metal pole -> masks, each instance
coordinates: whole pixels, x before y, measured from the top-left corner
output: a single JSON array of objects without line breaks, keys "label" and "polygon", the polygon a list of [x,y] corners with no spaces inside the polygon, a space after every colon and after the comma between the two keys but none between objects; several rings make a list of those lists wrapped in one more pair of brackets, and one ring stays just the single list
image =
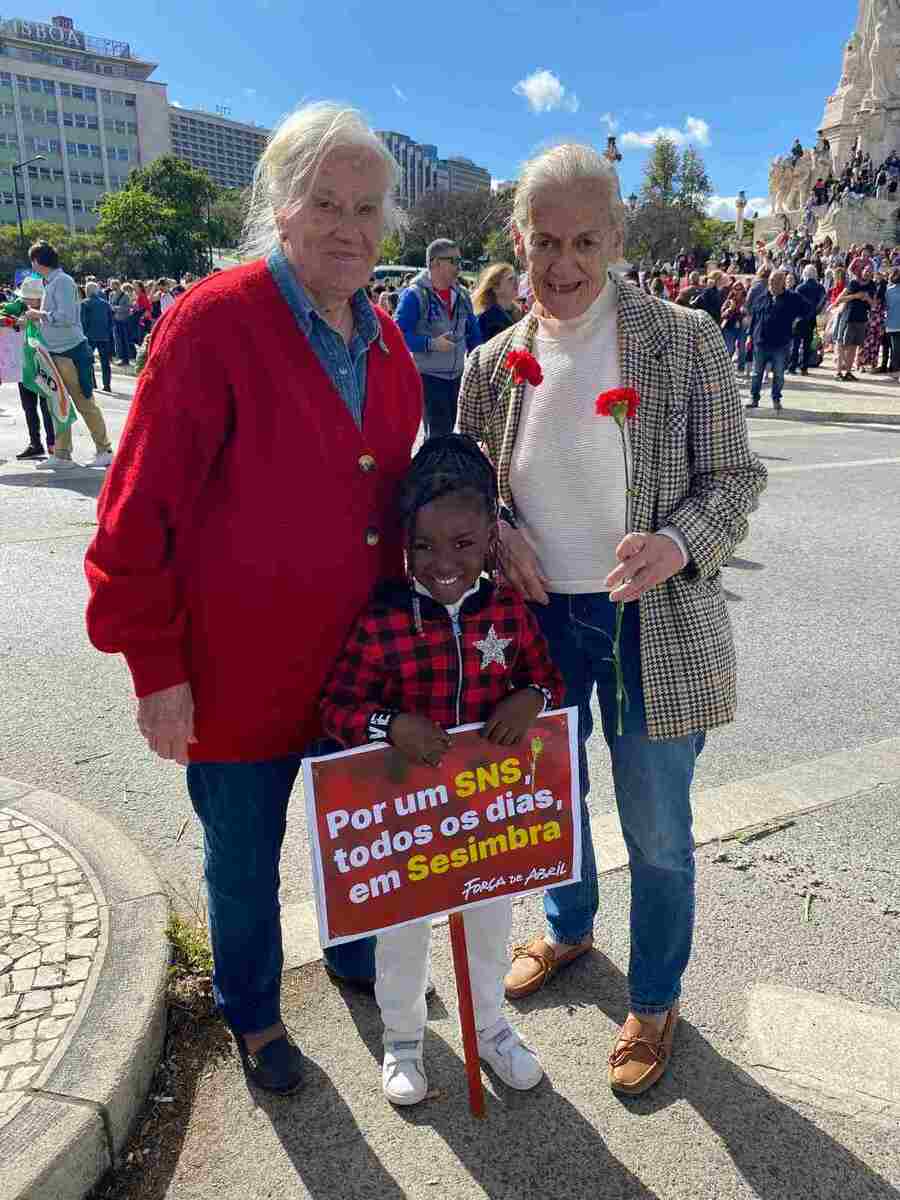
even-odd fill
[{"label": "metal pole", "polygon": [[14,186],[21,254],[24,259],[27,254],[27,248],[25,244],[21,207],[19,195],[19,174],[21,167],[15,163],[12,167],[14,182]]}]

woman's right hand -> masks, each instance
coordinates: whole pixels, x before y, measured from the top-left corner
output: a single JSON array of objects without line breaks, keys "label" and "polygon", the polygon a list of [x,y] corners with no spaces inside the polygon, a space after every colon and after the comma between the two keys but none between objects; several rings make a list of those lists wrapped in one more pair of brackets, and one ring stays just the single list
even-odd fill
[{"label": "woman's right hand", "polygon": [[499,555],[503,573],[508,580],[522,595],[527,600],[545,605],[549,605],[549,597],[547,592],[548,580],[542,573],[538,559],[534,551],[520,531],[515,529],[502,519],[499,523],[500,536]]},{"label": "woman's right hand", "polygon": [[194,707],[190,684],[185,682],[147,695],[138,701],[137,721],[138,727],[151,749],[160,757],[187,766],[189,761],[188,746],[198,740],[194,736]]}]

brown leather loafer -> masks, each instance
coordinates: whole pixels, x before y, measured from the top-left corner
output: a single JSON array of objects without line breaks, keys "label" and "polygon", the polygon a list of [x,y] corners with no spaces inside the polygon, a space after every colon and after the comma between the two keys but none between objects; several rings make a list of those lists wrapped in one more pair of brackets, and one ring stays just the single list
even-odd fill
[{"label": "brown leather loafer", "polygon": [[554,947],[542,936],[525,945],[514,947],[511,968],[504,981],[506,997],[510,999],[522,998],[537,991],[563,967],[569,965],[593,947],[593,934],[582,942],[572,947]]},{"label": "brown leather loafer", "polygon": [[608,1081],[613,1090],[630,1095],[638,1095],[649,1089],[661,1078],[670,1060],[675,1029],[678,1021],[678,1006],[677,1001],[669,1011],[661,1032],[651,1022],[641,1021],[636,1015],[629,1015],[621,1030],[609,1060]]}]

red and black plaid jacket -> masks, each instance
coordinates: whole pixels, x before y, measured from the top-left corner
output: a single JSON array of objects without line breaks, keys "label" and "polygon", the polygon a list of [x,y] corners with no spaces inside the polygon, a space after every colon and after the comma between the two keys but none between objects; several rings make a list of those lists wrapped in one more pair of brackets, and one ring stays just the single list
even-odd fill
[{"label": "red and black plaid jacket", "polygon": [[[455,628],[447,609],[424,594],[416,596],[407,583],[385,583],[377,591],[368,609],[360,616],[325,687],[320,707],[326,733],[348,746],[386,739],[391,717],[401,712],[426,716],[445,728],[485,721],[499,702],[513,691],[532,685],[543,692],[549,708],[561,704],[565,688],[536,620],[518,593],[508,586],[498,587],[483,577],[477,592],[463,601]],[[413,599],[418,599],[422,632],[417,629]]]}]

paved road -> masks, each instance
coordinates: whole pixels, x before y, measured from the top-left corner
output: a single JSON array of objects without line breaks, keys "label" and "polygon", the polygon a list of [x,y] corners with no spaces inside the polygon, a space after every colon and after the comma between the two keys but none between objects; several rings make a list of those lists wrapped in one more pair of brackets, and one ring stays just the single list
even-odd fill
[{"label": "paved road", "polygon": [[[789,765],[894,736],[900,723],[900,694],[897,687],[900,598],[896,585],[900,560],[900,427],[823,425],[755,420],[751,425],[753,443],[773,473],[748,539],[725,574],[740,659],[740,714],[735,726],[711,735],[698,769],[698,787],[748,781]],[[72,796],[119,822],[139,843],[186,906],[196,895],[202,849],[186,797],[181,770],[152,758],[134,728],[128,677],[121,661],[94,653],[83,632],[84,583],[80,561],[92,532],[100,474],[86,470],[58,476],[15,463],[14,454],[24,443],[24,426],[14,385],[0,386],[0,460],[0,520],[0,774],[25,779]],[[294,805],[283,866],[284,898],[290,902],[309,897],[309,876],[301,806]],[[595,738],[591,751],[595,809],[607,810],[611,801],[605,747]],[[101,398],[115,438],[124,420],[134,382],[115,376],[117,395]],[[74,456],[90,457],[83,431],[77,430]]]}]

